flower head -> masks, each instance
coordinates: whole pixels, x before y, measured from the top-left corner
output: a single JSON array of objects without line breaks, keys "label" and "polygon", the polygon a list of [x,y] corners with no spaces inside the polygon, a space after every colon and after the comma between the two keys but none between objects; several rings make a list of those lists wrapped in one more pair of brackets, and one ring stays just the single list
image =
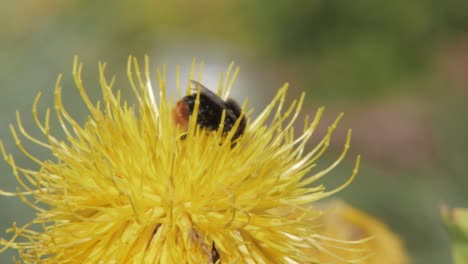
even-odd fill
[{"label": "flower head", "polygon": [[[242,136],[231,142],[235,129],[226,134],[221,127],[214,131],[201,129],[197,122],[197,113],[191,116],[186,130],[182,130],[172,119],[173,102],[167,99],[165,75],[157,71],[158,101],[153,94],[148,57],[142,73],[135,58],[130,58],[128,66],[128,78],[137,100],[137,105],[131,105],[122,99],[120,92],[113,90],[114,78],[109,82],[104,75],[105,65],[100,63],[100,82],[103,100],[94,104],[87,95],[81,79],[82,65],[75,61],[72,71],[76,86],[89,111],[88,119],[82,124],[73,119],[62,104],[60,78],[56,86],[54,105],[58,120],[66,136],[66,141],[53,136],[50,131],[50,110],[46,111],[44,119],[40,117],[37,110],[38,95],[33,111],[37,125],[44,135],[43,139],[34,138],[24,129],[18,114],[18,129],[11,130],[18,146],[27,156],[40,165],[40,170],[33,171],[17,165],[13,157],[0,145],[4,156],[23,190],[15,193],[2,192],[3,195],[16,195],[36,210],[37,217],[23,227],[12,226],[13,238],[0,241],[4,248],[16,248],[25,263],[214,263],[312,263],[318,261],[311,251],[324,249],[322,242],[325,238],[317,233],[321,212],[310,207],[311,203],[331,195],[345,187],[356,176],[359,158],[349,180],[336,189],[328,190],[316,182],[334,168],[343,158],[349,147],[350,132],[342,154],[337,161],[326,168],[311,174],[317,160],[327,148],[339,118],[329,127],[328,132],[313,149],[307,151],[307,144],[318,124],[324,108],[319,108],[311,123],[306,117],[302,134],[295,138],[293,126],[300,112],[304,97],[288,106],[284,105],[287,85],[283,86],[263,112],[248,123]],[[21,144],[19,134],[50,151],[57,160],[42,161],[30,154]],[[218,94],[226,99],[237,75],[230,79],[230,70],[220,82]],[[242,108],[248,120],[251,115],[245,102]],[[198,98],[194,108],[201,107]],[[193,70],[189,79],[193,79]]]},{"label": "flower head", "polygon": [[[331,247],[328,253],[321,252],[317,258],[322,262],[326,263],[339,259],[344,260],[339,263],[346,263],[346,259],[355,258],[360,254],[364,257],[362,264],[379,264],[383,263],[390,264],[404,264],[409,262],[404,246],[399,237],[395,234],[383,223],[378,219],[350,206],[343,201],[336,200],[327,204],[328,209],[322,218],[323,226],[321,233],[325,236],[341,240],[337,242],[331,240],[331,243],[335,243],[335,247]],[[356,243],[350,242],[347,247],[343,248],[341,241],[360,241],[364,243]]]}]

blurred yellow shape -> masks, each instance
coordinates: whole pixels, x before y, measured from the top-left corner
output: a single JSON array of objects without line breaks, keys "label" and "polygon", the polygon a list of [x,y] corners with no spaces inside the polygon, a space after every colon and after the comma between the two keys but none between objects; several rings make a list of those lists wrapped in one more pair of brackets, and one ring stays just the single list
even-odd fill
[{"label": "blurred yellow shape", "polygon": [[[323,235],[326,237],[332,237],[340,240],[353,241],[358,241],[367,238],[371,238],[363,243],[350,244],[344,248],[342,242],[338,243],[330,240],[327,249],[332,254],[326,254],[318,251],[320,263],[353,263],[376,264],[404,264],[409,262],[402,242],[397,235],[392,232],[382,221],[346,204],[344,201],[336,200],[327,205],[328,211],[325,212],[323,218]],[[341,261],[332,255],[340,256]],[[354,249],[350,251],[350,247]]]}]

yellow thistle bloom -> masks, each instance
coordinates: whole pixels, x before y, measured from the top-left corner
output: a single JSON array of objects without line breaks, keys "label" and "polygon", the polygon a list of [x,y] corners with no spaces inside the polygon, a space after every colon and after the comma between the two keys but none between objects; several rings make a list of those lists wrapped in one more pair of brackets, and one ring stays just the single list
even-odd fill
[{"label": "yellow thistle bloom", "polygon": [[[332,254],[326,254],[320,253],[318,259],[323,262],[337,261],[330,256],[338,256],[341,258],[347,259],[351,257],[355,257],[360,253],[367,252],[367,257],[364,258],[362,264],[404,264],[408,263],[408,259],[402,243],[398,236],[391,232],[388,227],[379,220],[349,205],[342,201],[335,201],[327,205],[328,211],[324,213],[322,234],[331,237],[342,240],[356,241],[367,238],[372,238],[362,243],[350,243],[350,246],[343,249],[340,243],[335,243],[335,247],[330,246],[330,250]],[[338,263],[347,263],[344,261]]]},{"label": "yellow thistle bloom", "polygon": [[[46,111],[44,119],[40,117],[37,110],[38,96],[32,109],[37,125],[44,135],[43,140],[32,137],[23,127],[18,113],[18,127],[11,129],[17,145],[23,153],[41,166],[37,172],[16,165],[14,158],[1,147],[4,156],[23,190],[13,193],[2,191],[3,195],[15,195],[36,210],[37,217],[23,227],[14,226],[8,230],[14,234],[10,239],[0,241],[3,246],[0,251],[10,248],[17,249],[23,262],[28,263],[220,263],[317,263],[317,258],[309,253],[311,249],[326,249],[321,243],[329,239],[317,233],[321,211],[311,209],[308,204],[336,193],[350,183],[358,171],[359,157],[351,176],[342,186],[329,191],[316,182],[335,167],[343,158],[349,148],[350,132],[341,157],[328,167],[309,175],[317,160],[327,148],[339,118],[329,127],[328,132],[312,150],[306,150],[306,145],[315,130],[323,111],[319,109],[311,123],[306,117],[303,133],[295,139],[293,126],[303,103],[304,96],[287,107],[284,102],[288,85],[283,86],[263,112],[248,124],[244,134],[232,144],[221,131],[204,132],[197,126],[195,113],[190,119],[186,133],[174,124],[171,114],[173,103],[166,96],[165,69],[156,71],[158,101],[153,94],[148,57],[142,73],[135,58],[129,58],[128,78],[137,100],[137,105],[130,105],[121,98],[120,92],[113,89],[114,80],[108,82],[104,74],[105,64],[99,64],[103,100],[94,104],[88,97],[81,79],[82,65],[75,60],[73,71],[74,81],[90,113],[83,126],[74,120],[62,104],[60,78],[56,85],[54,106],[58,120],[66,136],[65,142],[50,134],[50,110]],[[20,135],[49,150],[57,160],[42,161],[30,154],[21,144]],[[218,94],[227,99],[238,71],[230,79],[231,67],[220,82]],[[177,73],[177,87],[180,87],[180,77]],[[194,68],[188,79],[194,79]],[[232,138],[235,128],[226,136]],[[198,99],[195,108],[199,107]]]}]

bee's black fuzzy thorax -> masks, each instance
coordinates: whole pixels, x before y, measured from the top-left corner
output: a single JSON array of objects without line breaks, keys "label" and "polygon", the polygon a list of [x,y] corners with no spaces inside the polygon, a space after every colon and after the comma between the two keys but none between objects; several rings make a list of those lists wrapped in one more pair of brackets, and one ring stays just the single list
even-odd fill
[{"label": "bee's black fuzzy thorax", "polygon": [[[246,120],[244,116],[241,117],[242,111],[239,105],[233,100],[229,99],[223,104],[219,104],[218,101],[213,101],[210,96],[200,92],[200,103],[197,118],[197,124],[202,128],[213,130],[218,130],[221,122],[223,110],[227,112],[225,118],[223,132],[227,133],[232,130],[238,118],[242,118],[236,132],[232,138],[232,142],[242,135],[246,126]],[[192,116],[195,105],[197,94],[192,94],[183,98],[188,107],[190,115]]]}]

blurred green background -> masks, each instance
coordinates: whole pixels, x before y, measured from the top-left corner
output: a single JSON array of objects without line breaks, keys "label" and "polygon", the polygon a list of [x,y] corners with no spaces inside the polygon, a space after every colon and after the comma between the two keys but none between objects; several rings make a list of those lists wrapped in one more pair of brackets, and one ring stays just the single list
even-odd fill
[{"label": "blurred green background", "polygon": [[[320,162],[327,165],[338,154],[348,127],[353,128],[352,152],[344,163],[325,180],[333,187],[341,183],[350,175],[355,154],[361,153],[363,161],[359,176],[340,196],[352,204],[382,219],[403,239],[413,263],[451,263],[448,237],[437,216],[440,203],[468,207],[468,103],[468,1],[403,0],[385,1],[364,0],[348,1],[213,1],[175,1],[164,3],[156,1],[67,1],[54,0],[34,1],[14,1],[2,0],[0,14],[0,136],[7,148],[16,158],[16,162],[28,168],[38,168],[16,148],[9,132],[9,123],[15,123],[15,110],[21,111],[26,128],[37,134],[30,111],[35,95],[41,90],[44,94],[40,106],[42,113],[54,103],[52,93],[58,73],[64,73],[63,86],[66,106],[78,120],[84,120],[87,114],[71,81],[72,58],[76,53],[85,64],[84,79],[92,98],[98,98],[97,61],[109,62],[108,73],[119,75],[120,87],[130,96],[130,90],[125,81],[125,72],[128,55],[150,55],[153,65],[166,63],[172,77],[178,63],[187,70],[194,56],[205,61],[205,79],[208,86],[216,85],[219,72],[233,60],[242,68],[233,96],[241,101],[249,97],[256,113],[265,106],[279,87],[287,81],[292,85],[289,98],[296,98],[303,89],[307,92],[305,113],[313,114],[319,105],[326,105],[323,128],[341,111],[347,113],[335,137],[331,153]],[[33,212],[18,199],[0,197],[1,214],[0,229],[5,230],[15,220],[20,226],[33,217]],[[1,161],[0,189],[14,191],[17,184],[9,167]],[[50,158],[48,153],[34,145],[25,143],[32,152],[45,159]],[[0,263],[10,263],[14,252],[8,251],[0,256]]]}]

